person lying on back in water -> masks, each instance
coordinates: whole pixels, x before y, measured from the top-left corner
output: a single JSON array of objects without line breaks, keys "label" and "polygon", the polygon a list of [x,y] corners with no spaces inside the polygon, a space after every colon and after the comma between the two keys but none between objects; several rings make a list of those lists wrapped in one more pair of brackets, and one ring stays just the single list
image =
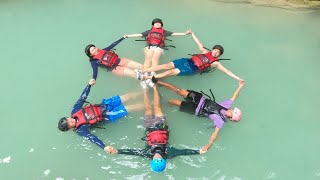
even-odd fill
[{"label": "person lying on back in water", "polygon": [[231,109],[231,107],[236,98],[238,97],[241,90],[245,84],[244,82],[239,82],[239,85],[232,97],[221,102],[215,102],[215,100],[207,97],[202,93],[196,91],[190,90],[186,90],[178,88],[176,86],[160,81],[153,77],[152,81],[167,88],[168,89],[173,91],[184,98],[184,101],[179,100],[175,99],[170,100],[169,103],[173,105],[178,106],[180,111],[188,113],[192,115],[203,117],[207,117],[212,120],[213,124],[215,128],[213,133],[210,138],[209,143],[205,145],[203,150],[208,150],[213,144],[217,137],[220,130],[228,119],[233,122],[238,122],[241,120],[242,114],[241,110],[238,108]]},{"label": "person lying on back in water", "polygon": [[[240,82],[245,81],[234,74],[220,63],[218,58],[224,53],[224,48],[220,45],[214,45],[211,51],[207,50],[191,30],[190,29],[191,34],[199,49],[201,53],[193,55],[191,58],[185,58],[177,59],[168,63],[151,67],[147,69],[144,69],[144,72],[154,72],[162,70],[166,70],[165,72],[159,73],[155,75],[155,78],[164,78],[170,76],[176,76],[193,75],[200,72],[208,72],[212,68],[216,68],[222,71],[231,77],[235,79]],[[146,75],[143,79],[151,79],[153,76]]]},{"label": "person lying on back in water", "polygon": [[168,126],[160,105],[160,97],[156,86],[151,82],[146,82],[153,89],[154,93],[154,115],[152,114],[152,110],[149,101],[147,91],[147,87],[145,83],[140,83],[144,90],[145,117],[145,125],[146,129],[145,133],[146,135],[145,139],[146,143],[146,149],[116,149],[112,146],[108,146],[108,152],[112,154],[123,154],[140,156],[152,159],[150,163],[151,169],[156,172],[161,172],[165,170],[166,166],[166,159],[174,158],[174,157],[182,155],[191,155],[205,153],[206,151],[204,146],[201,150],[183,149],[177,149],[173,147],[168,144],[169,136]]},{"label": "person lying on back in water", "polygon": [[74,129],[77,134],[97,145],[105,151],[107,151],[106,146],[99,138],[90,132],[90,127],[100,127],[96,125],[98,125],[109,121],[114,122],[119,119],[129,114],[127,112],[135,111],[143,109],[143,104],[125,106],[122,104],[139,95],[142,93],[131,93],[120,96],[114,96],[110,98],[103,99],[101,104],[90,104],[84,105],[89,94],[91,87],[95,84],[95,80],[91,79],[86,87],[83,91],[80,97],[73,107],[70,117],[64,117],[59,120],[58,125],[58,130],[65,132],[70,129]]},{"label": "person lying on back in water", "polygon": [[97,48],[95,45],[91,44],[87,45],[85,49],[85,54],[90,58],[89,61],[90,61],[93,72],[93,76],[92,78],[96,80],[97,79],[98,71],[98,66],[104,67],[106,68],[114,74],[118,76],[123,76],[132,77],[138,79],[139,75],[137,73],[134,69],[142,69],[143,65],[139,63],[129,59],[121,57],[118,56],[112,49],[116,46],[123,40],[128,36],[124,36],[118,40],[114,42],[106,48],[102,49]]},{"label": "person lying on back in water", "polygon": [[189,30],[184,33],[180,33],[168,31],[163,29],[163,22],[160,18],[156,18],[152,21],[151,25],[152,24],[151,30],[148,30],[142,33],[126,35],[130,38],[133,37],[142,37],[146,38],[146,47],[144,48],[145,60],[143,69],[146,69],[150,67],[158,65],[161,56],[164,52],[165,47],[165,43],[166,37],[171,36],[181,36],[190,34]]}]

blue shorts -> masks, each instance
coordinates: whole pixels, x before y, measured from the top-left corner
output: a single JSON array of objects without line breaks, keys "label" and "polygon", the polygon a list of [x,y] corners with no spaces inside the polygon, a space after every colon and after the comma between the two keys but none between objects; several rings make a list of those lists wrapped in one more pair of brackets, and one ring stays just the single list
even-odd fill
[{"label": "blue shorts", "polygon": [[175,67],[176,68],[180,70],[180,74],[179,72],[178,76],[186,75],[190,75],[196,73],[198,70],[197,66],[195,66],[192,60],[187,58],[180,58],[182,59],[177,59],[173,61],[172,61]]},{"label": "blue shorts", "polygon": [[114,96],[112,97],[107,99],[103,99],[101,105],[107,105],[107,111],[104,107],[104,110],[106,110],[106,117],[112,122],[113,122],[129,114],[128,113],[128,112],[123,105],[119,96]]}]

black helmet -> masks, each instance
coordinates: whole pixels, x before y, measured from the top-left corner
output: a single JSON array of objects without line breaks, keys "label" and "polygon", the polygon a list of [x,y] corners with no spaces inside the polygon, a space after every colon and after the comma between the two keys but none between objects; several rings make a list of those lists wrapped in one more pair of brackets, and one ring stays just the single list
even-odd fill
[{"label": "black helmet", "polygon": [[86,46],[85,51],[86,55],[90,58],[91,57],[90,48],[92,47],[96,47],[94,46],[96,45],[90,44]]},{"label": "black helmet", "polygon": [[163,26],[163,23],[161,19],[157,18],[156,18],[152,21],[152,25],[153,27],[154,23],[161,23],[161,26]]},{"label": "black helmet", "polygon": [[221,56],[224,52],[224,48],[220,45],[216,45],[211,49],[214,50],[212,49],[216,49],[220,50],[221,54],[220,54]]},{"label": "black helmet", "polygon": [[67,119],[68,118],[64,117],[60,119],[58,123],[58,129],[61,131],[68,131],[69,127],[68,129],[67,120]]}]

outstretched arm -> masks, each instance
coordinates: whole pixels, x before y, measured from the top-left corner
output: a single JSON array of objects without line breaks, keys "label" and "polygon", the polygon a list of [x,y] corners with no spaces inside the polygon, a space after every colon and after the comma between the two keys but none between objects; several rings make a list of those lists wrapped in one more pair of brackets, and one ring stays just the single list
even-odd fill
[{"label": "outstretched arm", "polygon": [[171,147],[167,149],[167,159],[169,159],[173,158],[177,156],[188,155],[193,155],[200,154],[200,150],[188,149],[178,149]]},{"label": "outstretched arm", "polygon": [[125,36],[122,37],[108,46],[109,47],[107,47],[102,50],[107,50],[107,51],[112,49],[116,46],[127,37]]},{"label": "outstretched arm", "polygon": [[172,36],[180,36],[187,35],[192,33],[191,30],[187,30],[187,31],[183,33],[179,33],[175,32],[170,35]]},{"label": "outstretched arm", "polygon": [[89,126],[88,124],[84,125],[83,125],[76,129],[76,133],[86,139],[95,144],[101,148],[104,149],[106,147],[104,143],[96,136],[90,133]]},{"label": "outstretched arm", "polygon": [[245,81],[234,74],[229,70],[223,66],[220,62],[216,61],[212,63],[211,65],[212,66],[210,67],[217,68],[225,73],[231,77],[235,79],[240,82],[241,82]]},{"label": "outstretched arm", "polygon": [[210,149],[217,137],[220,129],[216,127],[213,133],[210,138],[209,143],[202,148],[202,150],[207,151]]},{"label": "outstretched arm", "polygon": [[96,60],[91,60],[90,63],[91,63],[92,71],[93,71],[92,78],[96,80],[97,79],[98,71],[98,61]]},{"label": "outstretched arm", "polygon": [[82,93],[80,97],[73,107],[71,114],[75,113],[76,112],[81,109],[87,98],[90,92],[91,86],[93,86],[95,84],[95,80],[93,79],[92,78],[89,82],[89,83],[85,88]]},{"label": "outstretched arm", "polygon": [[238,87],[234,93],[230,100],[234,101],[239,95],[239,94],[241,90],[245,84],[244,82],[239,82],[239,86]]},{"label": "outstretched arm", "polygon": [[202,54],[209,52],[209,51],[205,49],[203,45],[200,41],[195,35],[192,31],[191,34],[193,38],[193,39],[197,45],[199,49]]},{"label": "outstretched arm", "polygon": [[143,157],[150,158],[151,156],[146,149],[117,149],[111,146],[107,146],[103,149],[108,153],[113,154],[122,154],[138,156]]},{"label": "outstretched arm", "polygon": [[139,37],[143,37],[143,34],[139,33],[141,34],[136,34],[124,35],[126,38]]}]

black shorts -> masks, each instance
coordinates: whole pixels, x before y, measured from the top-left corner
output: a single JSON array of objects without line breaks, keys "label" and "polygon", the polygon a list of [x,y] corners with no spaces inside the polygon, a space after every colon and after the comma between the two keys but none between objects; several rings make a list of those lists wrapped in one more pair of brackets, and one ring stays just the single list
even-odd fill
[{"label": "black shorts", "polygon": [[191,90],[186,90],[189,92],[186,98],[185,97],[185,101],[188,101],[186,102],[190,101],[195,103],[198,104],[200,100],[203,95],[202,93]]},{"label": "black shorts", "polygon": [[183,112],[185,112],[191,114],[195,114],[195,111],[201,98],[203,95],[201,93],[191,90],[186,90],[189,92],[187,96],[184,101],[181,102],[180,108],[179,110]]}]

